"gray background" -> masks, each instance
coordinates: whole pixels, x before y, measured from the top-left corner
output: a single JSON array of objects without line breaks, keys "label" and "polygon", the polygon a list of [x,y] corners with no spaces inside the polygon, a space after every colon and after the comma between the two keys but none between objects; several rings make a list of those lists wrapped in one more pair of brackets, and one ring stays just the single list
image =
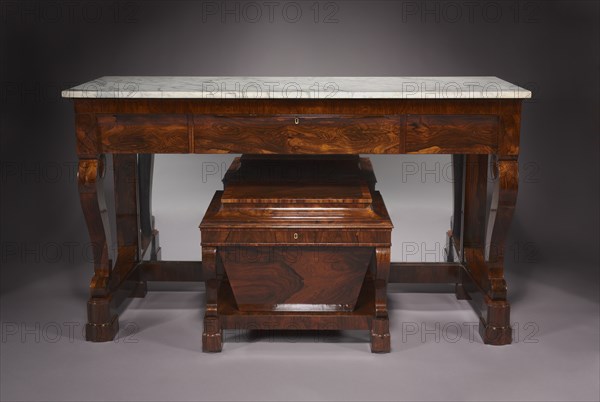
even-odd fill
[{"label": "gray background", "polygon": [[[598,306],[599,224],[599,6],[597,2],[486,1],[480,2],[410,1],[274,2],[272,16],[266,2],[129,1],[38,2],[2,1],[0,9],[1,133],[1,308],[0,399],[5,400],[140,400],[249,399],[524,400],[598,400],[600,375]],[[75,177],[76,159],[72,103],[59,97],[60,90],[105,75],[280,75],[291,76],[494,75],[532,90],[535,96],[523,105],[518,207],[509,236],[506,272],[516,334],[513,346],[487,347],[465,330],[476,318],[467,304],[448,294],[423,292],[446,289],[390,287],[393,353],[382,357],[369,355],[366,335],[349,331],[324,339],[318,334],[229,334],[221,356],[199,353],[203,286],[187,285],[180,291],[150,292],[146,299],[133,301],[121,318],[121,334],[115,343],[92,344],[82,341],[87,287],[91,274],[87,233],[80,208]],[[395,224],[393,260],[437,260],[450,214],[450,181],[447,172],[449,157],[373,156],[375,171]],[[154,208],[165,259],[199,259],[197,226],[212,192],[220,187],[220,175],[230,156],[157,156],[155,178]]]}]

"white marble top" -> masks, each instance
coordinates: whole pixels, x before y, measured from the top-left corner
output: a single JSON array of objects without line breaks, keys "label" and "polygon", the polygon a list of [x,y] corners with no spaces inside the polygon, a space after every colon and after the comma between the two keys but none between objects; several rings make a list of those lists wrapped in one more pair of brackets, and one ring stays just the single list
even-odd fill
[{"label": "white marble top", "polygon": [[495,77],[307,77],[218,77],[198,76],[194,77],[174,76],[105,76],[63,91],[62,96],[66,98],[153,98],[248,99],[324,99],[328,98],[343,99],[420,99],[424,98],[445,99],[460,99],[531,98],[530,91]]}]

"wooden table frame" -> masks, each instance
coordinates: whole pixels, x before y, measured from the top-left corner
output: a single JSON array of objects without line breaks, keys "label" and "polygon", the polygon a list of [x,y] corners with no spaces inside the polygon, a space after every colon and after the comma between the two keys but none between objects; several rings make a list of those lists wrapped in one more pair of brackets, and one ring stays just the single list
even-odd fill
[{"label": "wooden table frame", "polygon": [[[81,202],[94,252],[94,275],[91,281],[86,338],[90,341],[111,341],[118,332],[118,309],[127,297],[145,297],[147,281],[206,281],[216,274],[198,262],[161,261],[158,237],[151,214],[151,188],[154,153],[398,154],[452,154],[454,177],[454,210],[451,230],[447,234],[447,262],[427,263],[391,262],[389,283],[456,283],[456,298],[470,300],[480,319],[480,333],[485,343],[499,345],[512,343],[510,309],[504,272],[505,241],[515,208],[518,185],[518,164],[521,99],[324,99],[302,100],[250,99],[84,99],[74,99],[78,158],[78,183]],[[109,260],[110,234],[103,183],[107,154],[113,154],[117,246],[116,261]],[[488,211],[487,193],[488,185],[494,186],[491,206]]]}]

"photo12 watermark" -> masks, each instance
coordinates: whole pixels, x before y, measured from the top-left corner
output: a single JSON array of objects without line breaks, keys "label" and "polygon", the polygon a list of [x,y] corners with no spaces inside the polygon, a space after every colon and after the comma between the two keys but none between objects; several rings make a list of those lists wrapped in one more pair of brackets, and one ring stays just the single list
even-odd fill
[{"label": "photo12 watermark", "polygon": [[[394,257],[399,259],[399,261],[418,261],[430,263],[438,263],[447,262],[447,245],[439,242],[429,242],[407,241],[406,240],[395,246],[399,249],[399,253],[393,253]],[[527,264],[539,262],[541,258],[540,247],[536,242],[515,240],[514,242],[500,246],[487,244],[485,248],[491,257],[503,256],[503,261],[519,264]]]},{"label": "photo12 watermark", "polygon": [[[426,322],[404,321],[400,324],[401,330],[401,343],[408,343],[414,342],[423,343],[456,343],[460,341],[466,341],[470,343],[476,342],[480,340],[479,329],[480,325],[479,321],[471,322]],[[512,343],[539,343],[539,337],[540,329],[538,323],[534,322],[512,322]]]},{"label": "photo12 watermark", "polygon": [[118,1],[88,0],[79,1],[63,0],[47,0],[42,1],[24,0],[2,0],[0,4],[0,21],[5,24],[56,24],[75,23],[98,24],[103,23],[122,24],[138,23],[142,2],[127,0]]},{"label": "photo12 watermark", "polygon": [[[86,339],[86,324],[81,322],[73,321],[48,321],[44,322],[2,321],[0,325],[0,338],[2,344],[15,343],[23,343],[21,344],[33,343],[37,344],[46,343],[54,344],[59,343],[72,343]],[[112,341],[114,343],[139,343],[141,339],[137,336],[139,331],[139,325],[131,321],[121,321],[119,333]]]},{"label": "photo12 watermark", "polygon": [[543,17],[543,2],[527,0],[494,0],[472,1],[432,0],[403,0],[399,2],[401,7],[400,16],[402,23],[439,24],[443,23],[450,24],[476,24],[480,23],[491,24],[507,23],[518,24],[526,24],[539,23]]},{"label": "photo12 watermark", "polygon": [[[24,264],[40,263],[49,264],[74,264],[83,263],[94,264],[94,256],[100,255],[105,245],[91,242],[78,240],[68,241],[12,241],[3,239],[0,243],[0,262],[3,264],[11,264],[15,263]],[[106,247],[110,257],[118,255],[118,245],[114,237],[111,244]]]},{"label": "photo12 watermark", "polygon": [[[453,161],[441,162],[439,160],[426,159],[417,161],[401,161],[398,163],[399,177],[402,183],[455,183],[454,169],[454,165]],[[524,184],[533,184],[541,182],[543,170],[539,162],[528,160],[519,160],[519,181]],[[485,169],[487,174],[487,182],[494,182],[497,180],[498,162],[491,158],[487,158]],[[464,172],[475,172],[480,171],[481,165],[477,162],[467,162],[464,166]]]},{"label": "photo12 watermark", "polygon": [[[283,343],[311,342],[316,343],[343,343],[344,339],[339,330],[332,325],[323,325],[316,329],[307,331],[295,324],[289,324],[283,327],[272,324],[261,322],[261,323],[249,321],[243,324],[239,324],[233,329],[225,330],[227,342],[239,343],[254,342]],[[475,343],[481,343],[480,330],[480,321],[459,322],[455,321],[442,322],[416,321],[403,321],[397,324],[399,328],[392,331],[394,338],[402,344],[419,343],[456,343],[460,342]],[[540,343],[540,327],[538,323],[533,321],[511,323],[512,333],[512,343],[535,344]]]},{"label": "photo12 watermark", "polygon": [[223,24],[232,23],[266,23],[270,24],[279,23],[288,23],[293,24],[306,21],[316,24],[334,24],[340,22],[340,14],[341,2],[325,1],[221,1],[202,1],[201,23],[219,22]]},{"label": "photo12 watermark", "polygon": [[60,93],[66,88],[74,87],[80,83],[75,82],[63,81],[47,81],[43,82],[34,80],[26,80],[20,81],[2,80],[0,83],[0,102],[4,105],[32,105],[51,104],[65,102]]}]

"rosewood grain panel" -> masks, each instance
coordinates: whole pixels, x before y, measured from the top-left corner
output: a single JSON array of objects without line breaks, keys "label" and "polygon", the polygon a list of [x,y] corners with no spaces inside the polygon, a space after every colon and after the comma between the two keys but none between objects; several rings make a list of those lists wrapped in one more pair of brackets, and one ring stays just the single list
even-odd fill
[{"label": "rosewood grain panel", "polygon": [[239,310],[244,311],[353,311],[373,252],[373,248],[295,247],[220,247],[219,252]]},{"label": "rosewood grain panel", "polygon": [[404,116],[295,115],[247,116],[209,115],[194,115],[195,153],[245,153],[262,154],[266,153],[289,154],[322,154],[399,153],[403,127]]},{"label": "rosewood grain panel", "polygon": [[407,153],[449,153],[488,154],[494,152],[498,146],[498,138],[499,124],[498,117],[493,115],[407,115],[406,145],[405,149]]},{"label": "rosewood grain panel", "polygon": [[97,115],[97,121],[102,150],[109,153],[189,153],[190,135],[188,125],[188,119],[186,115],[147,115],[125,114],[114,114],[112,115]]}]

